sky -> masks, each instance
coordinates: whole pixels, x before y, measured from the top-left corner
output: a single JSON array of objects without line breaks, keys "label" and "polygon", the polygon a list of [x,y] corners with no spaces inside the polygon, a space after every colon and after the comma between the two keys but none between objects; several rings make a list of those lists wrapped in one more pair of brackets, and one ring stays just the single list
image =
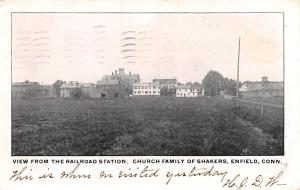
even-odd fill
[{"label": "sky", "polygon": [[91,82],[95,83],[105,75],[110,74],[119,68],[124,68],[126,73],[140,74],[142,81],[151,81],[155,78],[176,78],[180,83],[191,82],[201,82],[207,73],[211,70],[219,71],[224,77],[236,79],[236,74],[238,58],[238,41],[241,40],[240,51],[240,81],[258,81],[263,76],[268,76],[269,80],[276,81],[283,81],[283,19],[281,13],[237,13],[191,14],[168,14],[148,13],[144,14],[132,13],[101,13],[14,13],[12,17],[12,82],[17,82],[26,80],[39,82],[43,84],[52,84],[57,80]]}]

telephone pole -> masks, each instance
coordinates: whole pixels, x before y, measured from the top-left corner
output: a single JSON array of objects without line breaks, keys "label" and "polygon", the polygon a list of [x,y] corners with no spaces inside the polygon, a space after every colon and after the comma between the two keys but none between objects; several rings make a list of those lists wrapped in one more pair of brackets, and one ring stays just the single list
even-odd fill
[{"label": "telephone pole", "polygon": [[239,37],[238,52],[238,56],[237,71],[237,82],[236,91],[237,93],[236,92],[237,98],[236,103],[236,107],[239,107],[239,67],[240,53],[240,37]]}]

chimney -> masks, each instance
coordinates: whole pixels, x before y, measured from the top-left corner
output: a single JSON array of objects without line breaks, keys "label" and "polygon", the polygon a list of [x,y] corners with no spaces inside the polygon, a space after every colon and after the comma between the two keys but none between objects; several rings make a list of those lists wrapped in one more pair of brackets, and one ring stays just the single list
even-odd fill
[{"label": "chimney", "polygon": [[129,76],[131,76],[131,71],[129,71]]},{"label": "chimney", "polygon": [[25,80],[25,83],[29,83],[29,80]]},{"label": "chimney", "polygon": [[117,75],[117,70],[115,70],[115,75]]},{"label": "chimney", "polygon": [[268,82],[268,77],[267,76],[263,76],[262,78],[261,76],[262,82]]},{"label": "chimney", "polygon": [[112,77],[114,74],[114,72],[112,72]]}]

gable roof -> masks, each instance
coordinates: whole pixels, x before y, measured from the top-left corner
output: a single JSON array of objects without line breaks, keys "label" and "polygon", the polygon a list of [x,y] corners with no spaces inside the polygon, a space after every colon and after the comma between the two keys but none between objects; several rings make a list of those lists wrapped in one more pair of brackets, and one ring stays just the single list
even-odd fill
[{"label": "gable roof", "polygon": [[121,83],[119,82],[131,83],[135,82],[139,82],[140,80],[140,75],[138,74],[134,74],[120,75],[116,74],[118,75],[104,75],[101,80],[97,81],[97,85],[116,85]]},{"label": "gable roof", "polygon": [[153,82],[159,82],[160,85],[165,84],[177,84],[177,80],[175,79],[153,79]]},{"label": "gable roof", "polygon": [[71,81],[67,83],[63,83],[60,87],[61,88],[81,88],[81,87],[85,88],[89,88],[94,86],[94,84],[92,83],[86,83],[75,81]]},{"label": "gable roof", "polygon": [[37,82],[31,82],[27,81],[29,82],[26,81],[24,82],[12,82],[12,85],[15,86],[26,86],[39,85],[39,83]]},{"label": "gable roof", "polygon": [[155,87],[159,86],[158,83],[148,82],[141,82],[137,83],[133,83],[133,86],[143,86],[144,87],[149,86],[153,87],[151,86]]}]

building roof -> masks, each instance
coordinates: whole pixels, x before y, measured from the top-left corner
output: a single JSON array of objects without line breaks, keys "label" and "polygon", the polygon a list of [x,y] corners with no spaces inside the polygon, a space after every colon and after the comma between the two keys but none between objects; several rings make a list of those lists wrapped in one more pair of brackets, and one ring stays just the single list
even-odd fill
[{"label": "building roof", "polygon": [[178,84],[177,89],[191,89],[192,88],[191,85],[179,85]]},{"label": "building roof", "polygon": [[81,88],[81,87],[85,88],[89,88],[94,86],[94,84],[92,83],[86,83],[75,81],[71,81],[67,83],[63,83],[60,87],[61,88]]},{"label": "building roof", "polygon": [[247,85],[248,91],[252,91],[267,90],[274,90],[283,89],[283,82],[277,81],[247,81],[243,83],[243,85]]},{"label": "building roof", "polygon": [[145,86],[143,87],[148,86],[159,86],[159,84],[158,83],[148,82],[141,82],[137,83],[133,83],[133,86]]},{"label": "building roof", "polygon": [[101,80],[97,82],[97,85],[118,85],[119,84],[119,80]]},{"label": "building roof", "polygon": [[32,82],[26,81],[24,82],[12,82],[12,85],[15,86],[26,86],[39,85],[39,83],[37,82]]},{"label": "building roof", "polygon": [[26,90],[29,91],[42,91],[43,90],[42,86],[38,85],[33,85],[29,86]]},{"label": "building roof", "polygon": [[190,89],[194,91],[194,92],[199,91],[200,91],[200,89],[196,87],[193,87],[193,85],[189,85],[183,84],[185,85],[180,84],[182,85],[177,85],[177,89],[179,90],[184,89],[182,90],[186,89]]},{"label": "building roof", "polygon": [[138,74],[128,74],[124,75],[118,74],[114,74],[110,75],[104,75],[101,80],[97,81],[97,85],[116,85],[121,83],[119,82],[128,83],[128,85],[135,82],[139,82],[140,80],[140,75]]},{"label": "building roof", "polygon": [[134,81],[139,82],[140,80],[140,75],[138,74],[129,74],[124,76],[130,80],[130,81]]},{"label": "building roof", "polygon": [[262,83],[267,84],[283,84],[283,82],[281,81],[246,81],[241,84],[264,84]]},{"label": "building roof", "polygon": [[45,89],[49,89],[56,88],[52,85],[43,85],[42,88]]},{"label": "building roof", "polygon": [[177,84],[177,80],[175,79],[153,79],[153,82],[159,82],[160,85],[167,84]]}]

